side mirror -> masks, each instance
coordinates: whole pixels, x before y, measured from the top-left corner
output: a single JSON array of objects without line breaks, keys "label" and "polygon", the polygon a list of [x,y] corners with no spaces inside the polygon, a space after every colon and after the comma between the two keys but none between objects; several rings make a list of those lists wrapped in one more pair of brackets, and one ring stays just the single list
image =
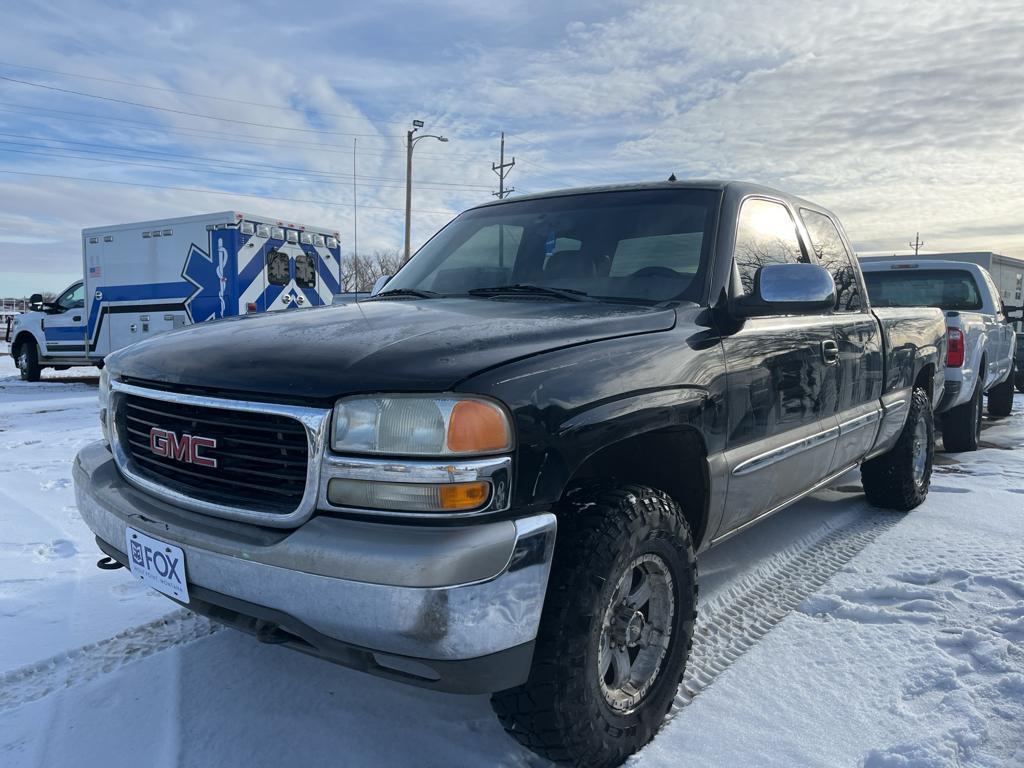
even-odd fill
[{"label": "side mirror", "polygon": [[30,296],[29,303],[29,308],[34,311],[38,311],[42,310],[43,306],[43,296],[39,293],[35,293]]},{"label": "side mirror", "polygon": [[770,264],[758,268],[755,275],[753,292],[736,300],[733,313],[740,317],[748,317],[793,314],[812,314],[830,310],[835,306],[836,292],[834,281],[829,271],[817,264],[795,263],[791,264]]},{"label": "side mirror", "polygon": [[391,278],[391,275],[384,275],[377,278],[374,283],[370,293],[371,296],[377,295]]}]

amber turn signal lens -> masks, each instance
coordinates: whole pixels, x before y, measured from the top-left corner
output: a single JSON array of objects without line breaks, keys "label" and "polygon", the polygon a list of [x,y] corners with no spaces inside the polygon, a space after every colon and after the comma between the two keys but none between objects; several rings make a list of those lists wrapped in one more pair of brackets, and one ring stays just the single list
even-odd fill
[{"label": "amber turn signal lens", "polygon": [[471,509],[482,506],[488,498],[488,484],[484,482],[470,482],[439,486],[440,506],[447,511],[454,511]]},{"label": "amber turn signal lens", "polygon": [[447,446],[451,453],[481,453],[511,449],[511,441],[507,420],[503,412],[495,405],[477,400],[462,400],[455,404],[450,417],[447,438]]}]

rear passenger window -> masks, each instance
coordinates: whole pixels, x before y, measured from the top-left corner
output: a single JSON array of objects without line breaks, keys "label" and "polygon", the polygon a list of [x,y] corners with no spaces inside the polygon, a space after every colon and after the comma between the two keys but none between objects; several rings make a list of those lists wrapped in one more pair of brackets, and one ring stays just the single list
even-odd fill
[{"label": "rear passenger window", "polygon": [[862,304],[856,271],[853,266],[851,258],[833,221],[827,216],[818,212],[801,208],[800,213],[811,240],[811,244],[822,263],[831,273],[835,282],[837,298],[835,307],[836,311],[847,312],[860,311]]},{"label": "rear passenger window", "polygon": [[287,254],[283,252],[275,250],[271,250],[266,256],[267,278],[270,285],[283,286],[288,284],[290,280],[289,258]]},{"label": "rear passenger window", "polygon": [[803,256],[793,219],[787,208],[778,202],[761,199],[748,199],[742,206],[737,227],[735,259],[744,293],[752,293],[755,273],[759,267],[772,264],[795,263],[806,260]]},{"label": "rear passenger window", "polygon": [[300,288],[315,289],[316,285],[316,267],[313,257],[307,253],[303,252],[295,257],[295,272],[296,282]]}]

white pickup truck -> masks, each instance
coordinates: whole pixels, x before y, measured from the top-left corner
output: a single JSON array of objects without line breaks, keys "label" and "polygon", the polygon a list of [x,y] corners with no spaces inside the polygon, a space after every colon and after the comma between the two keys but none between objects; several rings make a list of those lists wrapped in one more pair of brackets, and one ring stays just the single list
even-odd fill
[{"label": "white pickup truck", "polygon": [[944,310],[947,324],[947,351],[945,393],[936,413],[942,415],[943,442],[946,449],[952,451],[970,451],[977,449],[982,419],[982,395],[988,395],[988,412],[990,416],[1008,416],[1012,410],[1015,336],[996,288],[987,270],[975,264],[921,259],[903,260],[871,259],[861,261],[871,303],[875,307],[934,306]]}]

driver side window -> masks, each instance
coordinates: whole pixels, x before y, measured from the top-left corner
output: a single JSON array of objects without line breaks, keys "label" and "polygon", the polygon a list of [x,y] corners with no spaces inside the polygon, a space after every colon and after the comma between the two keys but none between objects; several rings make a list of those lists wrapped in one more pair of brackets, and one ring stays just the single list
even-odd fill
[{"label": "driver side window", "polygon": [[84,307],[84,285],[80,283],[64,293],[55,303],[65,311],[73,309],[80,309]]},{"label": "driver side window", "polygon": [[743,202],[737,226],[735,260],[744,294],[749,294],[753,292],[755,274],[758,268],[770,264],[795,263],[805,261],[798,237],[794,220],[786,207],[778,202],[764,199],[752,198]]}]

